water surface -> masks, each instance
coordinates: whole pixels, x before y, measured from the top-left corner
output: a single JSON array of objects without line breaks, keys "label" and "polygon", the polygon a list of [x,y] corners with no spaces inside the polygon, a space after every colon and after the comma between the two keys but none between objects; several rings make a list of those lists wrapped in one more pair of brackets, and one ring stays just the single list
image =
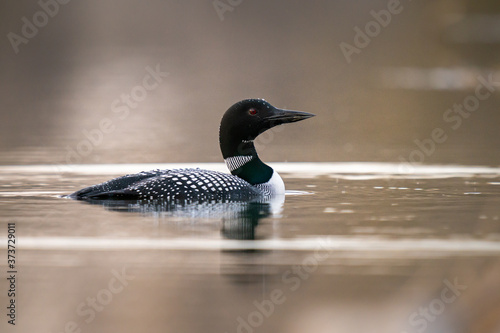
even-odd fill
[{"label": "water surface", "polygon": [[[15,223],[19,246],[19,309],[33,320],[20,320],[22,330],[63,331],[65,322],[74,321],[83,331],[118,330],[131,333],[152,322],[150,330],[158,333],[165,322],[174,331],[202,331],[208,325],[212,331],[235,332],[251,322],[259,332],[287,331],[298,332],[305,327],[336,329],[346,327],[358,333],[375,325],[385,331],[415,331],[419,326],[407,319],[420,307],[429,305],[452,282],[464,287],[456,301],[446,305],[429,327],[431,332],[441,329],[468,328],[483,323],[485,314],[469,309],[479,296],[488,304],[496,299],[491,288],[498,282],[500,245],[500,168],[456,166],[416,166],[410,171],[389,163],[275,163],[274,167],[282,174],[287,188],[285,202],[272,211],[258,210],[254,225],[240,215],[192,214],[195,210],[183,214],[125,209],[116,210],[60,197],[83,187],[127,173],[148,169],[152,165],[87,165],[56,167],[52,165],[0,166],[0,212],[2,221]],[[123,289],[91,316],[87,297],[108,301],[104,291],[118,271],[130,277]],[[278,294],[272,315],[259,317],[257,304],[264,304]],[[210,169],[224,170],[223,164],[196,164]],[[183,167],[196,165],[170,164],[155,167]]]}]

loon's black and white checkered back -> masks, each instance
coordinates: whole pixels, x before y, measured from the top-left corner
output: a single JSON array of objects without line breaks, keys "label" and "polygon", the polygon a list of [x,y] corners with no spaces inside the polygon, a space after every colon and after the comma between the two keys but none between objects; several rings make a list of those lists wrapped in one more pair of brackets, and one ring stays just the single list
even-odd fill
[{"label": "loon's black and white checkered back", "polygon": [[174,169],[172,170],[155,170],[132,175],[128,175],[110,180],[104,183],[86,188],[74,193],[71,197],[79,199],[131,199],[190,200],[248,200],[266,194],[239,177],[221,172],[199,169]]}]

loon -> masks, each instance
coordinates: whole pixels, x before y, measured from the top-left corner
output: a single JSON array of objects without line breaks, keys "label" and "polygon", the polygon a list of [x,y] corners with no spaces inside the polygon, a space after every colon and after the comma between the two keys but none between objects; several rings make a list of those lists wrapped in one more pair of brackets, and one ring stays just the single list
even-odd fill
[{"label": "loon", "polygon": [[254,140],[259,134],[278,125],[299,121],[315,116],[310,113],[276,108],[263,99],[246,99],[232,105],[224,114],[220,124],[219,133],[220,148],[227,167],[232,174],[194,168],[145,171],[116,178],[103,183],[88,187],[72,193],[67,197],[78,200],[154,200],[174,202],[179,201],[211,201],[215,200],[230,201],[246,201],[263,197],[271,197],[277,195],[283,195],[285,191],[284,183],[278,173],[259,159],[254,144]]}]

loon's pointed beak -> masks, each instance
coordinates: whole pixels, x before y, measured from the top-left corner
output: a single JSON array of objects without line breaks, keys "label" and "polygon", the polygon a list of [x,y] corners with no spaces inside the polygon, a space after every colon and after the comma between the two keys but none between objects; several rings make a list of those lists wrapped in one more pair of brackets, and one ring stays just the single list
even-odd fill
[{"label": "loon's pointed beak", "polygon": [[310,113],[306,112],[289,110],[283,109],[277,109],[276,107],[274,114],[266,118],[271,126],[271,127],[282,124],[295,122],[307,119],[315,116],[315,114]]}]

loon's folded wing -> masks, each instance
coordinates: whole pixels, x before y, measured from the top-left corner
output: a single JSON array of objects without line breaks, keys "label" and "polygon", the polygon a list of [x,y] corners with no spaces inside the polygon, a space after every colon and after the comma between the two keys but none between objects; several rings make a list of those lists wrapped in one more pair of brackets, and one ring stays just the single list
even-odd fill
[{"label": "loon's folded wing", "polygon": [[104,192],[96,193],[88,195],[81,199],[100,200],[137,200],[141,199],[141,198],[140,194],[135,191],[133,191],[129,189],[122,189],[124,190],[119,190]]},{"label": "loon's folded wing", "polygon": [[215,171],[188,168],[188,169],[161,170],[146,172],[134,175],[129,175],[113,179],[107,182],[86,188],[71,194],[70,198],[81,200],[168,200],[249,200],[267,193],[236,176]]},{"label": "loon's folded wing", "polygon": [[122,196],[120,199],[125,196],[132,197],[133,192],[136,195],[132,199],[140,197],[136,192],[127,191],[127,188],[132,185],[150,178],[155,177],[166,171],[154,170],[152,171],[147,171],[136,174],[130,174],[107,181],[103,183],[84,188],[69,195],[68,197],[74,199],[83,199],[106,198],[110,199],[114,196]]}]

